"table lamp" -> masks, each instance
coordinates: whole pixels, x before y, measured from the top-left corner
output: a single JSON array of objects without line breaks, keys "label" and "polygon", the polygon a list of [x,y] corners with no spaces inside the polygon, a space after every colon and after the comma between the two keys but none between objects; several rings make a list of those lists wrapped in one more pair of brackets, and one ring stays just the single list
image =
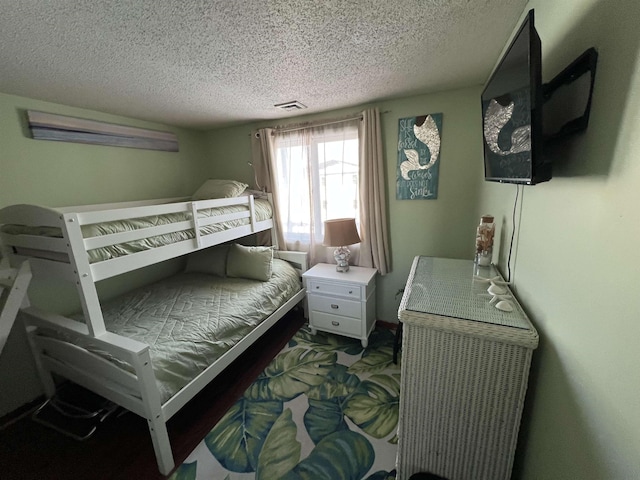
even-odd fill
[{"label": "table lamp", "polygon": [[362,242],[358,234],[354,218],[344,218],[339,219],[326,220],[324,223],[324,232],[325,230],[323,245],[338,247],[334,252],[334,257],[337,263],[336,270],[339,272],[347,272],[349,269],[350,250],[346,246]]}]

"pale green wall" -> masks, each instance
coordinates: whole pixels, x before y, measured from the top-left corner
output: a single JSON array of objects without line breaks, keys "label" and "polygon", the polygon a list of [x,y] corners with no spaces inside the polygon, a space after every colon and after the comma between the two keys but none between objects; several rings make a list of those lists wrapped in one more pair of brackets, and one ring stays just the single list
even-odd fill
[{"label": "pale green wall", "polygon": [[[0,205],[23,202],[38,203],[55,206],[133,200],[190,194],[199,184],[203,161],[200,141],[203,133],[172,128],[161,125],[14,96],[0,94],[0,134],[1,150]],[[178,135],[180,152],[161,152],[149,150],[34,140],[30,138],[25,113],[27,109],[39,110],[66,115],[140,127],[172,131]]]},{"label": "pale green wall", "polygon": [[[380,102],[374,105],[384,112],[381,116],[386,165],[387,194],[392,271],[384,277],[379,277],[377,287],[377,319],[396,323],[399,300],[395,293],[404,286],[413,259],[417,254],[472,259],[476,226],[478,219],[475,206],[482,172],[479,101],[480,87]],[[397,158],[398,119],[440,112],[444,113],[439,176],[438,200],[395,200],[395,185]],[[212,161],[211,175],[241,179],[253,184],[253,172],[246,162],[251,158],[250,131],[258,126],[275,125],[276,121],[222,129],[209,132],[209,157]],[[276,122],[280,124],[293,123],[321,118],[336,118],[361,111],[362,107]]]},{"label": "pale green wall", "polygon": [[[9,95],[0,94],[0,207],[18,203],[28,203],[52,206],[62,206],[190,195],[202,181],[206,158],[203,154],[204,133],[181,129]],[[25,113],[27,109],[36,110],[138,127],[172,131],[178,135],[180,152],[162,152],[147,150],[34,140],[30,138]],[[0,416],[33,399],[41,393],[23,331],[16,324],[0,359]],[[33,304],[57,311],[67,311],[77,307],[77,296],[72,286],[33,281],[29,293]],[[176,262],[169,262],[99,283],[100,291],[104,298],[167,274],[178,268]]]},{"label": "pale green wall", "polygon": [[[397,311],[400,299],[396,297],[397,291],[404,287],[413,260],[416,255],[438,256],[452,258],[473,258],[476,225],[479,219],[474,208],[482,172],[481,149],[481,134],[479,104],[480,88],[472,88],[385,102],[381,104],[381,110],[390,112],[383,116],[383,140],[387,169],[389,231],[391,236],[392,272],[378,281],[378,318],[387,321],[397,321]],[[397,162],[398,119],[425,114],[443,112],[442,142],[440,157],[438,196],[437,200],[397,200],[395,191]]]},{"label": "pale green wall", "polygon": [[[640,1],[533,0],[528,8],[535,8],[536,24],[542,43],[544,77],[546,81],[588,47],[596,46],[599,56],[589,130],[554,153],[554,177],[549,183],[524,188],[515,271],[515,285],[518,296],[541,333],[540,348],[536,351],[515,475],[516,479],[640,479],[640,218],[637,210],[640,203],[640,53]],[[481,193],[481,208],[510,223],[515,186],[484,184]],[[504,270],[505,245],[500,254]]]},{"label": "pale green wall", "polygon": [[[557,153],[551,182],[525,188],[519,216],[521,224],[513,266],[516,293],[541,333],[540,348],[536,351],[514,474],[515,479],[640,479],[640,358],[637,345],[640,338],[640,220],[636,210],[640,200],[640,146],[637,139],[640,129],[639,2],[594,0],[534,0],[529,5],[536,8],[536,24],[542,38],[545,76],[547,80],[587,47],[596,46],[600,54],[591,122],[588,131]],[[402,287],[412,259],[417,254],[467,258],[472,256],[475,225],[481,213],[492,213],[497,217],[500,268],[504,269],[515,187],[481,182],[479,88],[380,102],[386,160],[393,272],[379,281],[378,318],[394,322],[397,308],[396,290]],[[80,116],[86,112],[0,94],[0,137],[2,168],[0,180],[0,205],[22,201],[63,204],[187,194],[199,183],[199,175],[236,178],[251,182],[249,131],[257,125],[273,125],[271,121],[207,132],[200,162],[186,157],[190,137],[197,157],[199,135],[180,131],[182,152],[176,158],[187,174],[162,154],[143,152],[154,171],[143,173],[137,151],[105,147],[61,146],[27,139],[17,109],[34,108]],[[395,201],[397,118],[434,112],[445,113],[438,201]],[[24,379],[33,377],[29,355],[16,356],[15,352],[0,359],[0,413],[7,410],[4,392],[10,387],[27,400],[36,395],[38,387]],[[113,163],[141,178],[128,180],[114,192],[101,180]],[[122,120],[89,111],[91,119]],[[332,117],[359,110],[349,109],[322,115]],[[52,180],[59,187],[42,194]],[[86,178],[98,178],[86,188]],[[150,126],[127,120],[131,125]]]}]

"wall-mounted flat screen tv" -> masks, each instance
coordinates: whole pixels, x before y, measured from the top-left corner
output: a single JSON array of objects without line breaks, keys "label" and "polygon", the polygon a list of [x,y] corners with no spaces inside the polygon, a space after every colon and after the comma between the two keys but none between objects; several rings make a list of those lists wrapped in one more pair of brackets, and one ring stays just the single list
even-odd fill
[{"label": "wall-mounted flat screen tv", "polygon": [[534,11],[530,10],[505,53],[485,86],[481,97],[482,101],[484,157],[485,180],[498,182],[528,184],[535,184],[549,180],[551,176],[551,164],[546,162],[543,156],[542,108],[543,100],[541,64],[541,42],[534,25]]}]

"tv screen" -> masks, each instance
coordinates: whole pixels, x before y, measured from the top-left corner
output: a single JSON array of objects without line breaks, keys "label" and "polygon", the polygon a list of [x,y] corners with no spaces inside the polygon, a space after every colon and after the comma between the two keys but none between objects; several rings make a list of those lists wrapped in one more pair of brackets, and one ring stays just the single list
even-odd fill
[{"label": "tv screen", "polygon": [[542,153],[543,142],[542,121],[542,107],[541,42],[534,25],[534,11],[530,10],[509,47],[491,76],[482,93],[482,101],[485,180],[510,183],[534,184],[549,180],[551,176],[551,165],[545,162]]}]

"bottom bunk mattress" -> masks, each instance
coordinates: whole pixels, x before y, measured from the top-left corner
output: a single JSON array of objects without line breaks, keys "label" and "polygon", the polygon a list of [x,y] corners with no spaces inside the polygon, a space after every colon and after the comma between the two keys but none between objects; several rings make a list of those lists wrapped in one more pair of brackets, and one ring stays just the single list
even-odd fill
[{"label": "bottom bunk mattress", "polygon": [[[273,259],[273,275],[267,282],[238,278],[224,278],[201,273],[183,273],[141,288],[109,301],[103,303],[103,315],[107,331],[148,344],[153,367],[163,403],[214,362],[302,288],[298,273],[291,265],[281,259]],[[109,358],[128,370],[132,368],[114,358]],[[84,342],[83,348],[102,354]]]}]

